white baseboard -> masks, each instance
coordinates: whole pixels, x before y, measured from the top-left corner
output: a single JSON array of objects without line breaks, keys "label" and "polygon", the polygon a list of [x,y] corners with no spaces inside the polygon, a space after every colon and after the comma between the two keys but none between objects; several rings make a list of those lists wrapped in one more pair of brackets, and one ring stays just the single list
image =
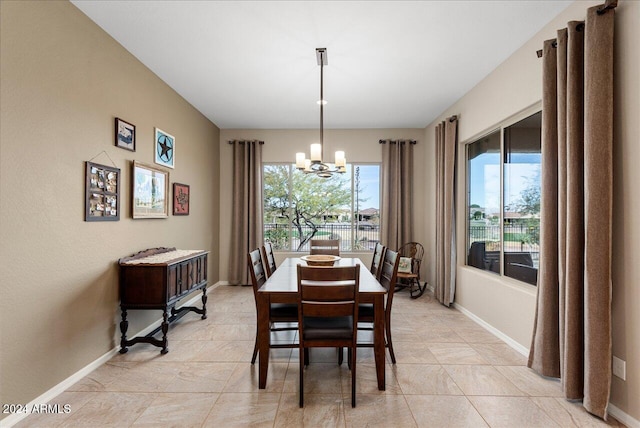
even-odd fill
[{"label": "white baseboard", "polygon": [[[515,350],[526,357],[529,357],[529,349],[525,347],[494,327],[489,324],[462,306],[454,302],[454,307],[478,324],[502,340]],[[618,408],[614,404],[609,404],[607,413],[615,418],[629,428],[640,428],[640,421],[634,418]]]},{"label": "white baseboard", "polygon": [[[44,393],[27,404],[27,409],[32,409],[34,405],[38,405],[47,403],[62,393],[77,382],[111,359],[115,355],[118,353],[118,348],[114,348],[83,368]],[[5,427],[11,427],[29,415],[28,413],[21,413],[17,414],[13,414],[0,421],[0,426]]]},{"label": "white baseboard", "polygon": [[454,307],[478,324],[502,340],[515,350],[526,357],[530,356],[529,355],[529,349],[525,347],[494,327],[483,320],[462,306],[457,303],[453,303]]},{"label": "white baseboard", "polygon": [[[44,393],[27,404],[27,408],[31,409],[34,405],[38,405],[47,403],[65,391],[80,380],[108,361],[117,354],[120,348],[119,340],[116,340],[117,345],[106,353]],[[0,420],[0,427],[11,427],[16,424],[29,415],[28,413],[17,413]],[[163,319],[159,319],[131,337],[138,337],[146,335],[161,325]],[[194,297],[185,302],[178,307],[189,306],[201,300],[201,294],[197,293]],[[222,284],[218,282],[206,289],[211,290]]]},{"label": "white baseboard", "polygon": [[629,428],[640,428],[640,421],[638,420],[611,404],[609,404],[608,409],[608,414],[612,416],[617,420],[622,423]]}]

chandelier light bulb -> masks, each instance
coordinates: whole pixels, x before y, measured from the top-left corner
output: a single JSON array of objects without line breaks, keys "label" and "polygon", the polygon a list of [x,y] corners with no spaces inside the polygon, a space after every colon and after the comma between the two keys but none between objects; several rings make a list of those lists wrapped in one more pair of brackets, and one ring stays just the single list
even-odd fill
[{"label": "chandelier light bulb", "polygon": [[321,162],[322,160],[322,145],[318,143],[313,143],[315,144],[311,144],[311,155],[310,157],[312,162]]}]

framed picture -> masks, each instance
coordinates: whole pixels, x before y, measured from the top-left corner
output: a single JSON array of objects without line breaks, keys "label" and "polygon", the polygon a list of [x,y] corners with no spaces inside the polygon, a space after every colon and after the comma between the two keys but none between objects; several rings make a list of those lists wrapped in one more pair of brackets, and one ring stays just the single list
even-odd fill
[{"label": "framed picture", "polygon": [[129,150],[135,152],[136,137],[135,126],[119,118],[115,118],[115,145],[118,147]]},{"label": "framed picture", "polygon": [[190,193],[190,189],[189,185],[178,183],[173,183],[173,215],[189,215]]},{"label": "framed picture", "polygon": [[174,168],[175,152],[175,138],[171,135],[155,127],[155,163],[170,168]]},{"label": "framed picture", "polygon": [[160,169],[134,161],[133,163],[132,196],[132,215],[134,219],[145,218],[164,218],[168,217],[169,193],[169,173]]},{"label": "framed picture", "polygon": [[120,212],[119,205],[120,179],[120,169],[90,162],[86,162],[85,199],[85,221],[118,221]]}]

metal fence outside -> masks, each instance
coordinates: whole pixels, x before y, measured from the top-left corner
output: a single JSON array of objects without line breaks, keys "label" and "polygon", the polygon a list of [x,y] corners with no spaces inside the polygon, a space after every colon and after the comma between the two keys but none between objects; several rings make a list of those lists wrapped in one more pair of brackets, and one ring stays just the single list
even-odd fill
[{"label": "metal fence outside", "polygon": [[[379,240],[379,225],[368,223],[361,224],[335,223],[326,223],[318,226],[314,239],[340,239],[341,251],[372,251]],[[530,252],[537,266],[539,251],[539,226],[530,226],[518,224],[504,225],[504,241],[503,246],[505,252]],[[298,229],[287,224],[264,223],[264,240],[272,243],[275,250],[309,252],[309,242],[299,248],[301,242]],[[486,226],[469,226],[469,245],[476,241],[483,241],[496,246],[499,251],[502,225],[488,225]],[[306,236],[312,232],[312,227],[302,227],[302,233]]]},{"label": "metal fence outside", "polygon": [[469,247],[473,242],[480,241],[486,242],[488,250],[500,250],[501,234],[503,228],[503,252],[526,252],[530,253],[534,262],[534,266],[538,267],[539,253],[539,245],[540,227],[521,224],[509,224],[504,226],[498,225],[474,226],[469,226],[468,234],[469,238]]},{"label": "metal fence outside", "polygon": [[[345,252],[352,251],[373,251],[377,242],[379,242],[379,225],[368,223],[359,223],[355,224],[343,223],[326,223],[317,227],[317,231],[312,239],[340,239],[340,250]],[[301,240],[298,229],[288,224],[264,223],[264,240],[271,242],[275,250],[309,252],[309,242],[299,248]],[[303,237],[309,235],[314,230],[310,227],[306,226],[302,228]]]}]

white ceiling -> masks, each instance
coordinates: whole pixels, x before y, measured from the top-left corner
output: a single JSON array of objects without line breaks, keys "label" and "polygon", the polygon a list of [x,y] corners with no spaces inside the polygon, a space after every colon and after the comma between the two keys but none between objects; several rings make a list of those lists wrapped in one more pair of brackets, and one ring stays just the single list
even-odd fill
[{"label": "white ceiling", "polygon": [[316,62],[315,47],[327,47],[329,62],[325,69],[325,128],[423,128],[481,80],[573,1],[493,1],[377,1],[372,2],[304,1],[107,1],[71,0],[74,4],[196,108],[222,129],[243,128],[269,129],[314,128],[319,126],[319,67]]}]

